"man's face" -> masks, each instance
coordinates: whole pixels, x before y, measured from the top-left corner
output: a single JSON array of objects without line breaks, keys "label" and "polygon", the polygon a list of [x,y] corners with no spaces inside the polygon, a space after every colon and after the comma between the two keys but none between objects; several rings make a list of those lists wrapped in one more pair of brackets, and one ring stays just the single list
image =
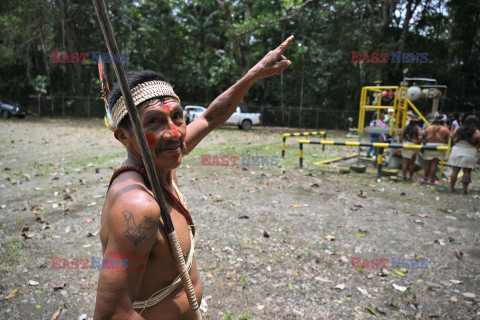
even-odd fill
[{"label": "man's face", "polygon": [[[179,102],[173,98],[168,98],[165,100],[161,99],[157,99],[145,105],[139,106],[139,116],[154,163],[156,168],[169,169],[174,169],[181,163],[182,153],[182,141],[184,141],[186,134],[186,125],[183,118],[183,110]],[[135,139],[132,143],[136,152],[140,153],[135,136],[132,132],[129,139]]]}]

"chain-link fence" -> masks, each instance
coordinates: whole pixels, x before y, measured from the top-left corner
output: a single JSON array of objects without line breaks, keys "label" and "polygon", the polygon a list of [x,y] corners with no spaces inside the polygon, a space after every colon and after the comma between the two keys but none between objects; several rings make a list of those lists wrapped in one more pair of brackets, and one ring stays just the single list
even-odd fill
[{"label": "chain-link fence", "polygon": [[[279,126],[324,129],[343,129],[347,130],[351,125],[356,126],[358,122],[358,111],[336,110],[322,110],[318,108],[285,107],[249,105],[248,108],[242,107],[243,112],[261,113],[261,124],[265,126]],[[95,117],[100,118],[104,116],[104,103],[102,97],[57,95],[55,96],[33,95],[28,98],[27,111],[30,113],[42,117],[79,117],[88,118]]]},{"label": "chain-link fence", "polygon": [[81,117],[85,118],[98,117],[104,117],[105,112],[103,99],[101,97],[81,96],[70,96],[66,95],[58,96],[33,95],[29,97],[27,105],[27,111],[32,114],[42,117]]},{"label": "chain-link fence", "polygon": [[343,129],[348,130],[352,125],[356,127],[358,122],[358,111],[336,110],[323,110],[315,108],[283,107],[285,108],[278,107],[248,106],[248,112],[261,113],[262,125],[269,126],[280,126],[323,129]]}]

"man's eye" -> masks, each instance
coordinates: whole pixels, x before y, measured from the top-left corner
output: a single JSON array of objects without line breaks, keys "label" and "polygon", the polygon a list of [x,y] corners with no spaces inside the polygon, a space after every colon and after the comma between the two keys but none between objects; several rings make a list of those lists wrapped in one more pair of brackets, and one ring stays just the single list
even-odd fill
[{"label": "man's eye", "polygon": [[183,119],[183,114],[180,112],[174,114],[174,119]]}]

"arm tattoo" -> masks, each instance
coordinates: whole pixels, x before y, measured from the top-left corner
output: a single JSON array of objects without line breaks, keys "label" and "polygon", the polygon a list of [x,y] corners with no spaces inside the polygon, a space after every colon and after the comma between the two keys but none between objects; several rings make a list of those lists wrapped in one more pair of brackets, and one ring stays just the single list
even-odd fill
[{"label": "arm tattoo", "polygon": [[126,210],[125,209],[122,213],[127,223],[127,227],[124,233],[125,237],[133,242],[135,246],[140,245],[142,241],[146,239],[151,236],[153,230],[156,229],[156,223],[153,219],[149,217],[145,217],[143,221],[137,225],[135,221],[133,213]]},{"label": "arm tattoo", "polygon": [[226,117],[229,111],[230,105],[228,104],[226,105],[221,105],[216,108],[218,108],[217,113],[218,116],[223,118]]}]

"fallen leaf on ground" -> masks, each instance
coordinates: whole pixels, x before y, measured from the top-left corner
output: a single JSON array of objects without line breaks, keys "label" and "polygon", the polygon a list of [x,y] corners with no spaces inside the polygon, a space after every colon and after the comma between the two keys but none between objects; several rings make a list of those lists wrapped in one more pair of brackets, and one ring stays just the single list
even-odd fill
[{"label": "fallen leaf on ground", "polygon": [[359,194],[358,192],[357,196],[362,198],[366,198],[366,195],[364,195],[363,190],[359,190]]},{"label": "fallen leaf on ground", "polygon": [[453,295],[450,299],[450,301],[455,303],[456,302],[459,300],[454,296]]},{"label": "fallen leaf on ground", "polygon": [[334,289],[344,290],[345,286],[345,284],[339,284],[335,286],[334,285]]},{"label": "fallen leaf on ground", "polygon": [[331,242],[331,241],[335,241],[335,237],[330,235],[328,235],[324,237],[325,239]]},{"label": "fallen leaf on ground", "polygon": [[67,310],[65,303],[62,307],[59,307],[53,315],[51,319],[52,320],[57,320],[61,318],[63,319],[65,314]]},{"label": "fallen leaf on ground", "polygon": [[300,205],[296,205],[294,204],[289,206],[297,208],[303,207]]},{"label": "fallen leaf on ground", "polygon": [[377,314],[372,308],[368,307],[365,308],[372,314],[374,315],[378,315]]},{"label": "fallen leaf on ground", "polygon": [[367,290],[363,289],[364,288],[357,287],[358,292],[359,291],[364,295],[368,295],[368,294]]},{"label": "fallen leaf on ground", "polygon": [[29,280],[28,283],[28,284],[32,286],[36,286],[39,285],[39,282],[33,280]]},{"label": "fallen leaf on ground", "polygon": [[407,287],[401,286],[394,284],[391,285],[397,290],[402,291],[400,292],[404,292],[409,288]]},{"label": "fallen leaf on ground", "polygon": [[67,284],[67,282],[64,282],[59,285],[54,287],[54,290],[57,291],[65,288]]},{"label": "fallen leaf on ground", "polygon": [[403,277],[406,275],[401,271],[397,269],[396,270],[395,268],[394,273]]},{"label": "fallen leaf on ground", "polygon": [[87,223],[87,224],[92,222],[94,219],[93,218],[89,218],[84,221]]},{"label": "fallen leaf on ground", "polygon": [[367,235],[368,233],[368,231],[366,230],[359,230],[358,235],[359,237],[363,237]]},{"label": "fallen leaf on ground", "polygon": [[93,232],[94,233],[90,232],[86,235],[88,236],[86,237],[92,237],[97,235],[99,231],[98,229],[97,231]]},{"label": "fallen leaf on ground", "polygon": [[332,283],[333,281],[326,279],[323,278],[319,276],[316,276],[315,279],[316,280],[320,282],[328,283]]},{"label": "fallen leaf on ground", "polygon": [[461,260],[462,260],[463,256],[463,252],[459,251],[455,251],[454,253],[457,258]]},{"label": "fallen leaf on ground", "polygon": [[17,297],[19,294],[18,289],[14,289],[12,290],[11,290],[9,294],[3,297],[0,297],[0,301],[2,300],[6,300]]}]

